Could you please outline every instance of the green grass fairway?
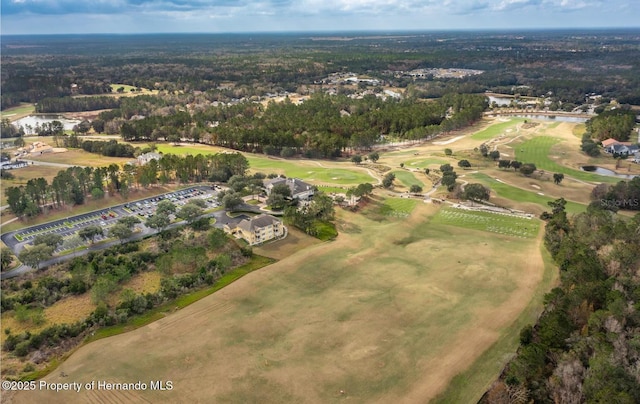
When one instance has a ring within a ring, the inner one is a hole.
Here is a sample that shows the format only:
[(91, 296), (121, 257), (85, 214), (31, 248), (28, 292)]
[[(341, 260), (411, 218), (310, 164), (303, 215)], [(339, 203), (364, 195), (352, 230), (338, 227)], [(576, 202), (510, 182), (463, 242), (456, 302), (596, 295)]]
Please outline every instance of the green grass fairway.
[(421, 159), (411, 159), (406, 161), (405, 166), (413, 168), (425, 168), (431, 165), (442, 165), (447, 163), (451, 163), (451, 161), (443, 159), (435, 158), (423, 158)]
[[(547, 211), (549, 207), (548, 203), (558, 199), (544, 195), (540, 195), (536, 192), (532, 191), (528, 191), (499, 181), (485, 174), (479, 173), (470, 174), (470, 176), (487, 186), (499, 196), (516, 202), (529, 203), (534, 203), (540, 205)], [(586, 206), (582, 204), (570, 201), (567, 201), (566, 209), (568, 213), (578, 213), (586, 211)]]
[(424, 188), (424, 183), (416, 178), (416, 176), (412, 172), (404, 170), (397, 170), (392, 172), (398, 180), (405, 186), (408, 188), (414, 185), (418, 185)]
[(29, 115), (35, 113), (35, 106), (32, 104), (22, 104), (16, 107), (10, 108), (0, 112), (0, 119), (8, 119), (11, 121), (13, 121)]
[(533, 238), (537, 236), (540, 222), (538, 219), (528, 219), (511, 215), (485, 212), (473, 211), (455, 208), (443, 208), (434, 218), (432, 223), (442, 223), (469, 229), (480, 230), (514, 237), (527, 238)]
[(491, 139), (501, 134), (508, 129), (514, 128), (519, 123), (524, 122), (525, 118), (511, 118), (507, 121), (493, 124), (486, 128), (472, 135), (470, 139), (477, 140), (482, 140), (482, 141)]
[(402, 217), (407, 217), (414, 209), (418, 201), (416, 199), (406, 198), (389, 198), (384, 201), (380, 209), (380, 213), (387, 216)]
[(224, 151), (228, 151), (228, 149), (219, 148), (214, 146), (200, 145), (196, 145), (176, 146), (172, 144), (168, 144), (156, 144), (157, 151), (165, 154), (186, 155), (190, 154), (194, 156), (200, 154), (204, 155), (211, 154), (215, 154)]
[(598, 182), (603, 182), (614, 183), (620, 181), (620, 178), (609, 177), (572, 169), (561, 165), (552, 160), (549, 156), (552, 146), (562, 141), (559, 139), (547, 136), (538, 136), (523, 142), (514, 146), (516, 159), (524, 163), (533, 163), (539, 169), (555, 173), (561, 173), (583, 181)]
[[(510, 237), (486, 237), (486, 232), (430, 221), (437, 207), (420, 203), (408, 220), (372, 221), (362, 215), (339, 210), (340, 224), (351, 228), (331, 242), (318, 244), (298, 251), (267, 268), (252, 273), (209, 296), (144, 327), (120, 335), (95, 341), (75, 351), (61, 366), (43, 379), (50, 382), (105, 380), (113, 382), (172, 380), (174, 389), (163, 391), (62, 391), (55, 394), (42, 390), (19, 392), (12, 397), (13, 403), (112, 402), (193, 402), (328, 403), (346, 401), (357, 403), (427, 403), (446, 390), (448, 383), (491, 349), (520, 317), (536, 294), (544, 272), (538, 239)], [(477, 402), (487, 385), (500, 373), (506, 358), (490, 361), (474, 381), (461, 387), (469, 402)], [(511, 348), (518, 336), (507, 338)]]
[[(295, 177), (316, 184), (355, 185), (368, 182), (374, 184), (378, 183), (378, 180), (369, 175), (365, 169), (358, 168), (351, 164), (337, 163), (329, 161), (295, 160), (287, 160), (255, 154), (243, 153), (248, 160), (251, 171), (256, 172), (284, 174), (288, 177)], [(213, 146), (199, 145), (177, 146), (166, 144), (158, 144), (157, 148), (159, 152), (179, 155), (190, 154), (194, 155), (201, 154), (212, 154), (229, 150)], [(341, 165), (349, 168), (339, 168), (335, 165)]]
[(252, 171), (259, 171), (267, 174), (272, 172), (284, 174), (288, 177), (294, 177), (317, 184), (356, 185), (367, 182), (374, 184), (378, 183), (378, 180), (369, 175), (365, 170), (345, 165), (344, 166), (350, 168), (341, 168), (327, 167), (336, 163), (322, 161), (318, 164), (312, 161), (300, 160), (291, 160), (273, 159), (266, 156), (247, 154), (246, 156), (249, 162)]

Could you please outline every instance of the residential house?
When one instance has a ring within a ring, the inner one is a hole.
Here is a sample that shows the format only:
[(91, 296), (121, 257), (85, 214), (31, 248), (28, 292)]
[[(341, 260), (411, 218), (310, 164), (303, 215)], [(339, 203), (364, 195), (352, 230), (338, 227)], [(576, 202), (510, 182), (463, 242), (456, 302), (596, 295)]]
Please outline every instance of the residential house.
[(265, 181), (265, 190), (269, 196), (273, 187), (279, 184), (286, 184), (291, 191), (291, 195), (292, 199), (297, 199), (301, 201), (306, 201), (310, 200), (313, 196), (315, 192), (315, 187), (296, 178), (291, 178), (277, 177)]
[(252, 218), (244, 219), (236, 224), (228, 224), (224, 226), (224, 231), (235, 236), (235, 237), (244, 239), (249, 245), (254, 245), (263, 243), (267, 241), (279, 238), (286, 236), (286, 229), (281, 220), (273, 216), (265, 214), (261, 214)]
[(602, 144), (605, 152), (612, 155), (617, 156), (628, 156), (633, 155), (640, 150), (640, 146), (637, 144), (633, 144), (630, 142), (620, 142), (614, 139), (607, 139), (602, 142)]
[(154, 152), (149, 152), (140, 155), (137, 157), (137, 161), (139, 165), (145, 165), (150, 162), (150, 161), (156, 159), (154, 160), (158, 161), (162, 158), (162, 154)]
[(635, 164), (640, 164), (640, 152), (636, 152), (633, 157), (632, 162), (637, 163)]

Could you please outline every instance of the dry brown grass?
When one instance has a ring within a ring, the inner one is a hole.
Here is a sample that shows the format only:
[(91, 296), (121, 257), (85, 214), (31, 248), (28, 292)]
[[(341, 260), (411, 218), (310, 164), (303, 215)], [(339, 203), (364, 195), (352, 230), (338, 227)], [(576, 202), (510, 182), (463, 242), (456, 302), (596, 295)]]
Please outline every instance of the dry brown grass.
[(68, 324), (83, 320), (92, 312), (95, 310), (96, 306), (91, 300), (89, 292), (78, 296), (69, 296), (57, 302), (53, 305), (45, 309), (45, 314), (48, 325), (55, 324)]
[[(174, 390), (161, 392), (145, 391), (127, 397), (155, 402), (271, 402), (322, 403), (345, 399), (355, 402), (426, 402), (444, 389), (453, 376), (462, 371), (497, 340), (502, 329), (513, 322), (527, 304), (541, 278), (542, 269), (537, 240), (514, 239), (428, 222), (437, 207), (421, 204), (407, 220), (372, 221), (363, 216), (339, 211), (342, 232), (335, 241), (315, 245), (298, 251), (279, 262), (247, 276), (216, 293), (154, 323), (132, 332), (95, 342), (76, 351), (60, 368), (45, 379), (58, 382), (99, 380), (126, 381), (173, 380)], [(99, 402), (96, 394), (28, 392), (15, 395), (14, 402), (65, 402), (74, 401)], [(500, 371), (501, 363), (496, 363), (492, 374), (485, 375), (488, 381)], [(122, 399), (118, 394), (104, 394), (99, 399)], [(527, 263), (513, 268), (513, 262)], [(62, 380), (60, 372), (69, 375)]]
[[(108, 157), (78, 149), (72, 149), (68, 151), (60, 153), (47, 153), (40, 156), (30, 157), (30, 159), (38, 161), (74, 165), (83, 166), (100, 167), (107, 166), (111, 164), (116, 164), (121, 165), (129, 161), (134, 160), (134, 158), (130, 158)], [(61, 169), (56, 169), (56, 173)]]

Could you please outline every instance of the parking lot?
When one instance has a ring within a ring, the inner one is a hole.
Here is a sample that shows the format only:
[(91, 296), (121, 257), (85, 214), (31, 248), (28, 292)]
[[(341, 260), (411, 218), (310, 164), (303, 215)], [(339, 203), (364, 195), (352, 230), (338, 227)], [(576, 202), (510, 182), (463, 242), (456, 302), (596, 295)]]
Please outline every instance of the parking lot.
[(16, 254), (26, 245), (30, 245), (36, 236), (51, 233), (58, 234), (63, 237), (63, 243), (55, 250), (54, 255), (89, 244), (78, 236), (78, 231), (85, 227), (96, 224), (104, 229), (104, 235), (95, 237), (94, 244), (108, 238), (109, 228), (117, 223), (118, 219), (124, 216), (131, 216), (135, 215), (141, 220), (142, 224), (138, 225), (145, 229), (144, 224), (145, 220), (155, 214), (158, 203), (163, 200), (168, 200), (175, 204), (178, 210), (191, 199), (198, 198), (203, 199), (207, 205), (205, 210), (215, 208), (219, 206), (216, 198), (218, 191), (206, 186), (198, 186), (118, 205), (110, 208), (83, 214), (19, 230), (2, 235), (2, 239)]

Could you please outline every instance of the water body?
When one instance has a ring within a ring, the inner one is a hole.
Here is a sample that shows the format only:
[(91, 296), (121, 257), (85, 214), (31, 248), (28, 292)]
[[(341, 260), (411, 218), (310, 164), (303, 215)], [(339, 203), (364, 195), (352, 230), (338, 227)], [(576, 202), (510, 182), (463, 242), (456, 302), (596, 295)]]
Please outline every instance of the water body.
[(585, 123), (588, 119), (588, 118), (572, 116), (560, 115), (550, 115), (528, 114), (514, 114), (508, 116), (520, 117), (529, 119), (533, 119), (546, 121), (553, 122), (560, 122), (581, 123)]
[[(35, 130), (36, 126), (41, 126), (46, 123), (50, 123), (55, 120), (60, 121), (63, 125), (65, 130), (72, 130), (74, 126), (80, 123), (80, 120), (70, 119), (65, 118), (61, 115), (53, 114), (39, 114), (35, 115), (31, 115), (17, 120), (12, 123), (18, 127), (22, 126), (27, 134), (35, 134)], [(33, 129), (29, 129), (30, 126)]]
[(622, 178), (627, 179), (631, 179), (638, 175), (628, 174), (619, 174), (611, 170), (605, 168), (594, 166), (581, 166), (581, 170), (594, 173), (601, 175)]

